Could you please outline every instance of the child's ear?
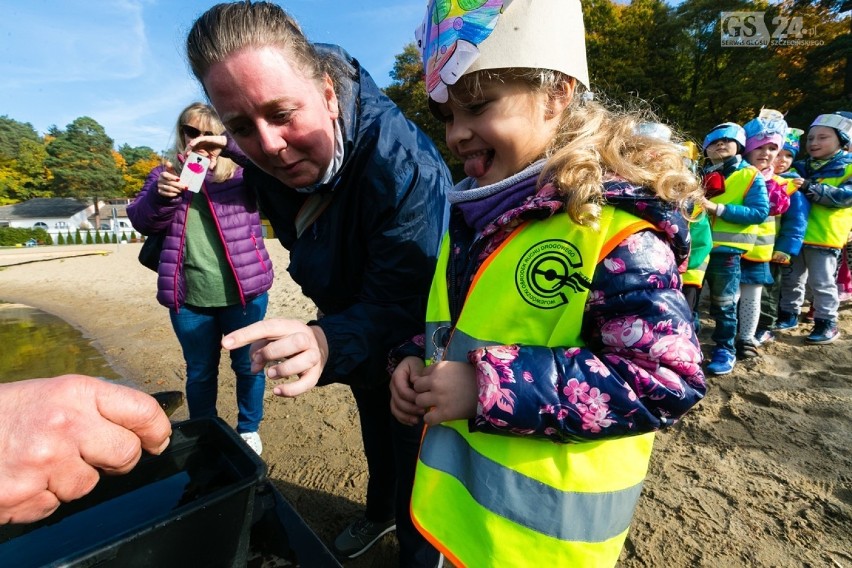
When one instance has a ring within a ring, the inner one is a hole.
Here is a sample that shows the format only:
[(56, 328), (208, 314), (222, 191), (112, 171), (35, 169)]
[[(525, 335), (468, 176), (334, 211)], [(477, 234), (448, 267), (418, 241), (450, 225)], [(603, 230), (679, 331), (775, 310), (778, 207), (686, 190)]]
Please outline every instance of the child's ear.
[(573, 99), (576, 87), (576, 79), (570, 78), (567, 80), (563, 81), (549, 93), (545, 113), (546, 118), (560, 117), (563, 111), (566, 109)]

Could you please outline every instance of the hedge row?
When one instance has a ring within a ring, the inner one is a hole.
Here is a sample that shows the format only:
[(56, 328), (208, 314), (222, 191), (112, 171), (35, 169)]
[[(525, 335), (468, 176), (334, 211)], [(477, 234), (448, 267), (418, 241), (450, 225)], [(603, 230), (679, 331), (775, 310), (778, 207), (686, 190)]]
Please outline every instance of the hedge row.
[(90, 244), (116, 244), (120, 240), (135, 242), (139, 238), (133, 230), (129, 234), (123, 233), (119, 236), (111, 231), (105, 231), (102, 235), (101, 231), (82, 231), (78, 229), (73, 233), (59, 233), (55, 243), (49, 233), (43, 229), (0, 227), (0, 246), (12, 246), (23, 245), (30, 239), (35, 239), (39, 245)]

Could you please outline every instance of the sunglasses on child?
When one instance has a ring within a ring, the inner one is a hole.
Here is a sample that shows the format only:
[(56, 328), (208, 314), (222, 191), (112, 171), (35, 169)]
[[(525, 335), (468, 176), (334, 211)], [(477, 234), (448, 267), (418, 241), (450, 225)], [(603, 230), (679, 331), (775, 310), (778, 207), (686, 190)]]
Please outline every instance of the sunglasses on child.
[(202, 135), (209, 136), (215, 136), (216, 134), (212, 132), (208, 131), (203, 131), (203, 132), (196, 128), (187, 124), (183, 124), (180, 128), (182, 134), (186, 137), (193, 139), (198, 137)]

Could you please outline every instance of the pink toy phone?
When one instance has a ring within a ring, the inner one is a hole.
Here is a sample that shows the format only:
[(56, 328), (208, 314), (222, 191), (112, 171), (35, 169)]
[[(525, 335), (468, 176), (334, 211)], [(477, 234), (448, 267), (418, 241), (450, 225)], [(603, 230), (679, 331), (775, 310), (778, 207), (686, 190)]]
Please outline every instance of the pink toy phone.
[(209, 158), (198, 154), (194, 152), (190, 152), (184, 162), (180, 177), (180, 182), (187, 185), (188, 190), (196, 193), (199, 192), (204, 181), (210, 162)]

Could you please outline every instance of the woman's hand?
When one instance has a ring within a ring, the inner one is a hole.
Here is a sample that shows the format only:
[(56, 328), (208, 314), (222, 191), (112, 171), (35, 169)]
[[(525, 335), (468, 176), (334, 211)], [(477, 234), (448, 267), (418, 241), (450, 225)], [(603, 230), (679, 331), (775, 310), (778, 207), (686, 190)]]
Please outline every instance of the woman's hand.
[(187, 186), (181, 183), (179, 177), (176, 173), (173, 164), (168, 160), (163, 164), (164, 168), (159, 177), (157, 183), (157, 190), (159, 195), (168, 199), (173, 199), (181, 195), (182, 192), (186, 190)]
[(222, 341), (222, 347), (231, 350), (250, 344), (251, 372), (258, 372), (266, 367), (266, 376), (271, 379), (282, 379), (295, 376), (297, 380), (274, 386), (273, 393), (278, 396), (295, 397), (313, 388), (317, 384), (328, 358), (328, 345), (323, 330), (317, 326), (310, 326), (300, 321), (288, 319), (270, 319), (255, 323), (226, 335)]
[(227, 139), (225, 135), (220, 135), (208, 136), (204, 135), (193, 139), (186, 145), (185, 151), (187, 154), (192, 151), (196, 151), (200, 149), (205, 150), (212, 156), (218, 155), (227, 145)]

